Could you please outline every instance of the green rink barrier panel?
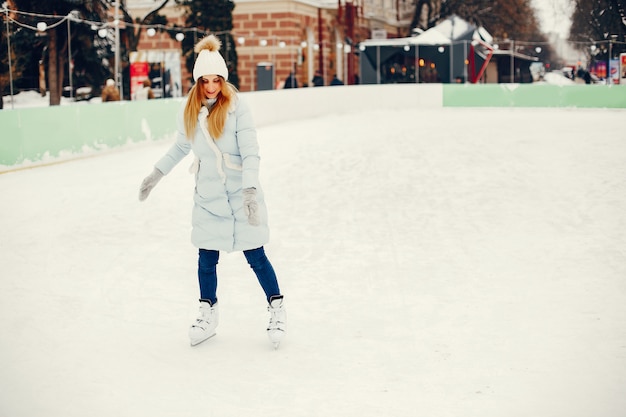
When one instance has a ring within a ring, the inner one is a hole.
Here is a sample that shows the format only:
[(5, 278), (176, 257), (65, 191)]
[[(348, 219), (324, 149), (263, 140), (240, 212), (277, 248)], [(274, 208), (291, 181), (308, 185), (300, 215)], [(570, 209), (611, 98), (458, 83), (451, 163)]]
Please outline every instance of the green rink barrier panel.
[(123, 145), (148, 140), (157, 140), (172, 136), (175, 129), (175, 116), (179, 108), (181, 99), (170, 99), (139, 102), (117, 102), (69, 105), (18, 109), (14, 110), (7, 109), (0, 111), (0, 173), (10, 167), (18, 165), (36, 165), (61, 159), (69, 159), (90, 153), (113, 148)]
[(443, 88), (443, 107), (565, 107), (588, 108), (626, 108), (626, 85), (571, 85), (563, 86), (544, 84), (445, 84)]
[[(370, 110), (374, 107), (387, 109), (421, 107), (523, 107), (626, 108), (626, 85), (571, 85), (563, 86), (543, 84), (389, 84), (385, 85), (363, 85), (264, 91), (242, 93), (252, 108), (257, 127), (290, 120)], [(87, 103), (58, 106), (0, 110), (0, 172), (76, 158), (133, 143), (174, 138), (176, 127), (176, 115), (184, 98), (174, 98), (132, 102)]]

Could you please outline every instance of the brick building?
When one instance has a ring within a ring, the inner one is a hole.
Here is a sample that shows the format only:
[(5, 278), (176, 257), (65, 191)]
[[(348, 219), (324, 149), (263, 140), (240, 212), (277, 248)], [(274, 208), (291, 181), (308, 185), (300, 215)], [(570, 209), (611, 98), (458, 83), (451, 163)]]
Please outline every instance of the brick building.
[[(315, 70), (321, 70), (326, 86), (335, 74), (348, 85), (358, 82), (358, 42), (373, 37), (399, 37), (408, 35), (408, 28), (415, 9), (415, 0), (236, 0), (233, 15), (233, 37), (237, 46), (239, 85), (241, 91), (253, 91), (258, 89), (279, 88), (292, 70), (300, 86), (310, 84)], [(152, 58), (169, 55), (177, 51), (180, 55), (180, 44), (168, 35), (157, 31), (155, 35), (144, 29), (138, 47), (138, 54), (149, 54)], [(127, 0), (126, 5), (132, 16), (141, 18), (156, 6), (154, 0)], [(160, 13), (166, 15), (170, 24), (184, 26), (183, 10), (172, 0)], [(182, 95), (191, 87), (190, 75), (181, 59), (180, 78), (182, 82)], [(181, 36), (198, 36), (196, 32), (186, 30)]]

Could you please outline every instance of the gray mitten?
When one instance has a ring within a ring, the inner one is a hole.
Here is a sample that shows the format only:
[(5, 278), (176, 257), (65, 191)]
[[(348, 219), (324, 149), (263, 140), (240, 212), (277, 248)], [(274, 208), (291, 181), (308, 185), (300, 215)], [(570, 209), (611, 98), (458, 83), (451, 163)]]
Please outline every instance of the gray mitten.
[(243, 206), (245, 215), (248, 217), (248, 223), (253, 226), (259, 226), (260, 222), (258, 210), (258, 204), (256, 200), (256, 188), (247, 188), (243, 190)]
[(153, 172), (143, 180), (140, 187), (139, 196), (139, 201), (144, 201), (148, 196), (151, 191), (161, 179), (164, 175), (158, 169), (154, 168)]

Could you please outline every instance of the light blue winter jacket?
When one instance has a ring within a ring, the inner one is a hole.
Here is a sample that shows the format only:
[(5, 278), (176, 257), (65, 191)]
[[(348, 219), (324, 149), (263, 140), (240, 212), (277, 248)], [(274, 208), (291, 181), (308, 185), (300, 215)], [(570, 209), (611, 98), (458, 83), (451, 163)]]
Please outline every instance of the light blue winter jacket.
[[(191, 241), (198, 248), (231, 252), (259, 248), (269, 241), (269, 232), (266, 207), (263, 192), (259, 183), (259, 149), (254, 121), (249, 107), (238, 94), (231, 105), (222, 136), (214, 141), (208, 131), (207, 122), (208, 108), (203, 106), (198, 117), (199, 121), (192, 142), (185, 135), (183, 115), (186, 102), (182, 103), (177, 118), (177, 141), (154, 166), (166, 175), (192, 150), (197, 157), (192, 170), (195, 175), (194, 207), (192, 213), (192, 228)], [(257, 190), (256, 198), (259, 206), (260, 226), (250, 226), (243, 209), (242, 190), (251, 187)]]

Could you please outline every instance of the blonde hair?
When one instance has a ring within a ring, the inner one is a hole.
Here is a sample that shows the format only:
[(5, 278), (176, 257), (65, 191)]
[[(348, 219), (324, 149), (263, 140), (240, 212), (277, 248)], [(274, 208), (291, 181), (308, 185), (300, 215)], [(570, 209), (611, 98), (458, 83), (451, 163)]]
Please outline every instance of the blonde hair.
[[(238, 91), (235, 86), (226, 81), (223, 77), (219, 76), (223, 85), (221, 91), (217, 96), (217, 100), (212, 107), (207, 118), (207, 125), (209, 133), (214, 140), (218, 139), (222, 136), (228, 113)], [(196, 129), (198, 120), (198, 115), (205, 99), (204, 93), (199, 83), (197, 83), (190, 89), (189, 96), (184, 111), (184, 120), (185, 132), (188, 140), (193, 140), (194, 133)]]

